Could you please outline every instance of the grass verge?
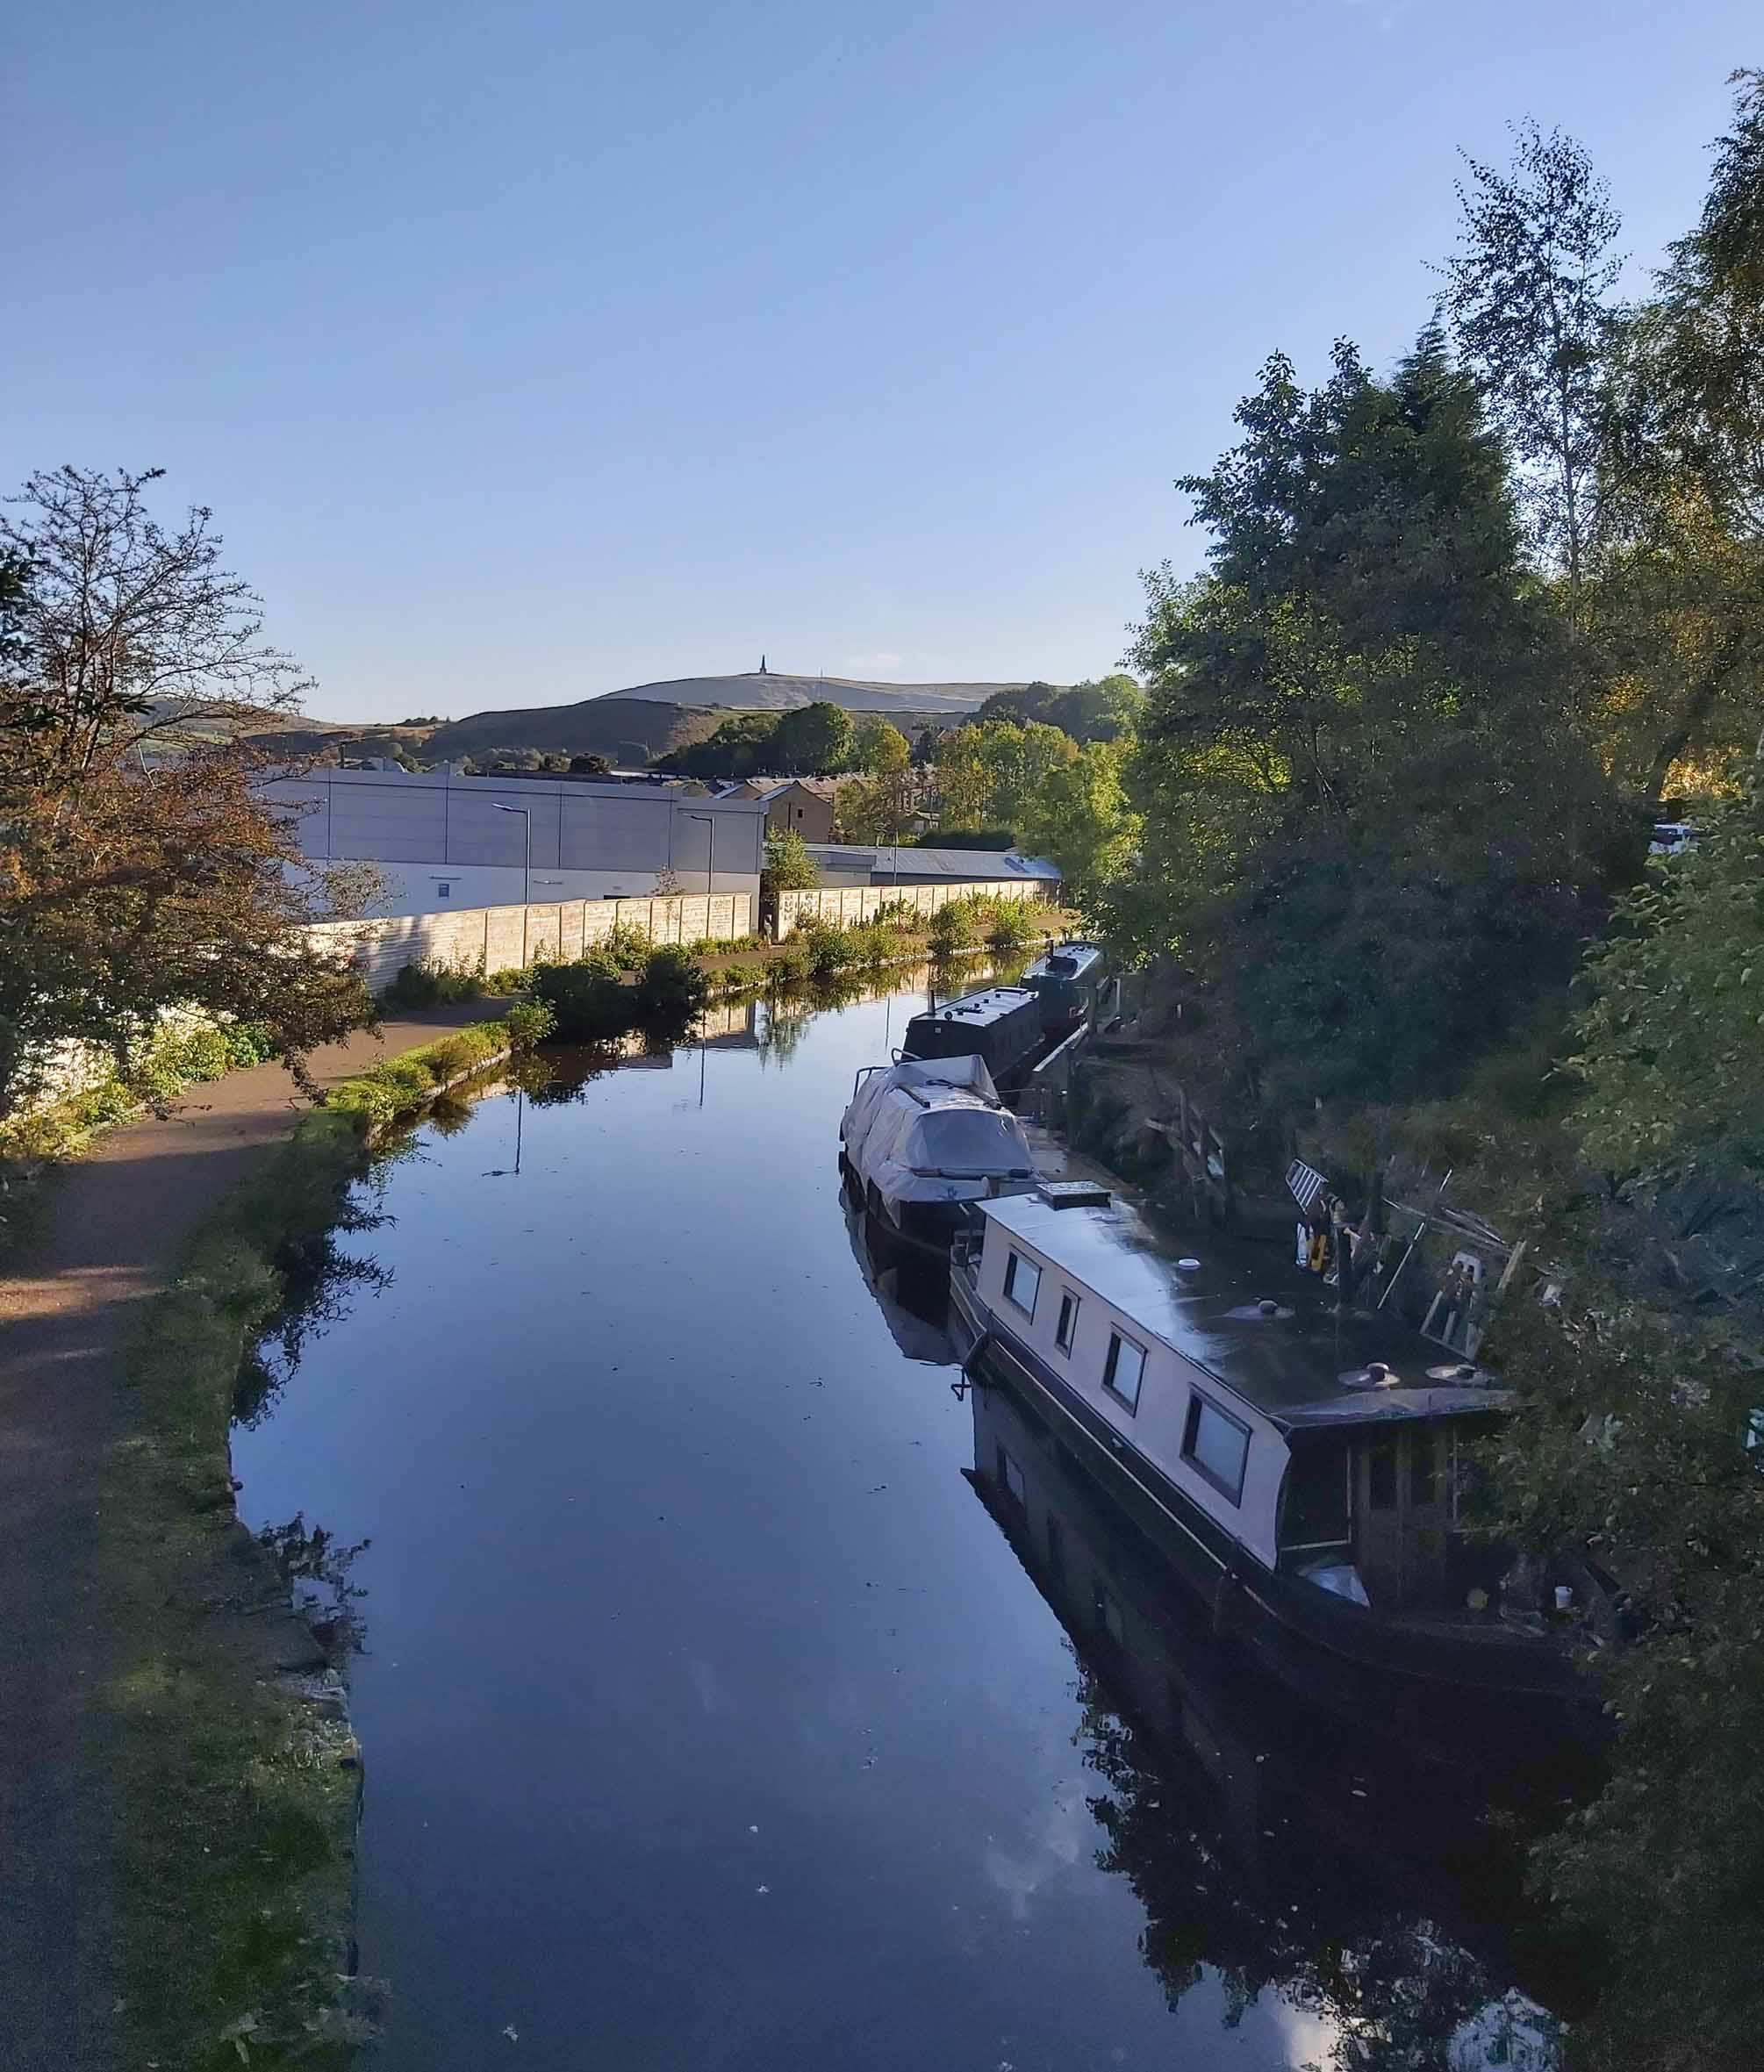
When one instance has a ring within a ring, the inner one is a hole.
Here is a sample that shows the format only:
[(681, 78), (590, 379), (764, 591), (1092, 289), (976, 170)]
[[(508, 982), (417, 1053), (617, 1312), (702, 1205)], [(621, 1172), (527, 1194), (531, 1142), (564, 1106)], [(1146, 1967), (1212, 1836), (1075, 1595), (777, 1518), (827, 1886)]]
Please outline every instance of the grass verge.
[(86, 1853), (108, 1867), (120, 1896), (118, 1918), (96, 1967), (107, 1982), (81, 2062), (204, 2072), (234, 2066), (341, 2068), (371, 2025), (364, 1986), (351, 1977), (353, 1852), (361, 1769), (338, 1679), (310, 1628), (291, 1611), (287, 1574), (235, 1515), (228, 1437), (235, 1385), (247, 1349), (327, 1252), (369, 1136), (506, 1054), (511, 1031), (484, 1022), (389, 1061), (336, 1089), (195, 1234), (126, 1357), (119, 1435), (100, 1466), (84, 1617), (100, 1650), (82, 1751)]

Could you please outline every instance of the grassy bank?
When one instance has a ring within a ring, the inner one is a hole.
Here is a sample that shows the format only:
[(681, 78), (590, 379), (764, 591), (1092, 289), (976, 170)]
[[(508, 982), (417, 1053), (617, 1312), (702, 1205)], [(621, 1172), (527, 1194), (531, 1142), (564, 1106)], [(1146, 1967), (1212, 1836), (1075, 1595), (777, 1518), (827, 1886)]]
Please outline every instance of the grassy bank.
[(113, 1871), (122, 1911), (106, 1946), (87, 1966), (106, 2009), (82, 2061), (201, 2072), (239, 2065), (341, 2067), (365, 2027), (364, 1987), (349, 1980), (354, 1834), (361, 1773), (336, 1678), (310, 1627), (290, 1611), (289, 1571), (236, 1517), (230, 1473), (229, 1423), (245, 1352), (295, 1292), (321, 1284), (368, 1138), (508, 1051), (509, 1029), (491, 1022), (449, 1035), (343, 1084), (191, 1237), (172, 1285), (155, 1300), (126, 1360), (120, 1430), (102, 1466), (83, 1620), (98, 1649), (82, 1755), (86, 1854)]

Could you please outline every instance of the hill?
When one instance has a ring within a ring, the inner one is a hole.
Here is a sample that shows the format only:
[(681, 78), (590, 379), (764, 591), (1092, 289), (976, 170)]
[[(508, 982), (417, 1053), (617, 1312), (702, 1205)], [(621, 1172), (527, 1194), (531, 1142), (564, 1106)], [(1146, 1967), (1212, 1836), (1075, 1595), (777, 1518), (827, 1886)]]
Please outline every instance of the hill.
[(897, 684), (764, 670), (655, 682), (611, 692), (592, 702), (635, 701), (725, 710), (784, 711), (825, 699), (851, 712), (871, 712), (914, 715), (972, 713), (995, 692), (1025, 688), (1024, 684), (996, 682)]
[(663, 752), (708, 738), (727, 714), (723, 712), (619, 694), (563, 706), (482, 712), (441, 726), (430, 735), (422, 751), (425, 761), (455, 760), (502, 748), (529, 748), (543, 752), (602, 755), (615, 764), (641, 765)]

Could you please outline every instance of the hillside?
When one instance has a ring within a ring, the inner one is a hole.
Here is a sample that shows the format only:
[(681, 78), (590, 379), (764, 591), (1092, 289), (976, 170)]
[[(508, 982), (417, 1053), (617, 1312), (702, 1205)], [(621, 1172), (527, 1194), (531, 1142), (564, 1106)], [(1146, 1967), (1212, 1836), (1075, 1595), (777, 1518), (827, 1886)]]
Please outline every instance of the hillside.
[(543, 752), (601, 755), (615, 764), (638, 765), (671, 749), (707, 739), (726, 715), (723, 712), (621, 694), (570, 705), (482, 712), (441, 726), (430, 735), (422, 751), (425, 761), (455, 760), (502, 748), (529, 748)]
[(853, 712), (873, 712), (915, 715), (971, 713), (997, 692), (1022, 689), (1022, 684), (997, 682), (902, 684), (766, 671), (659, 681), (611, 692), (592, 702), (635, 701), (742, 711), (784, 711), (824, 699)]

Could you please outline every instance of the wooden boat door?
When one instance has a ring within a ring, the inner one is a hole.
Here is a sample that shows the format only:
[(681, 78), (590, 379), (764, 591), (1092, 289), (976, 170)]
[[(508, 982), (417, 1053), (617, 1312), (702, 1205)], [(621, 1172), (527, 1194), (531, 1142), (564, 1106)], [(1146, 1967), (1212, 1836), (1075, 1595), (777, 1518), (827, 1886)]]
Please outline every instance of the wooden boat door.
[(1356, 1449), (1354, 1469), (1355, 1561), (1374, 1607), (1403, 1609), (1440, 1601), (1445, 1593), (1451, 1515), (1449, 1435), (1431, 1425), (1378, 1429), (1366, 1434)]

